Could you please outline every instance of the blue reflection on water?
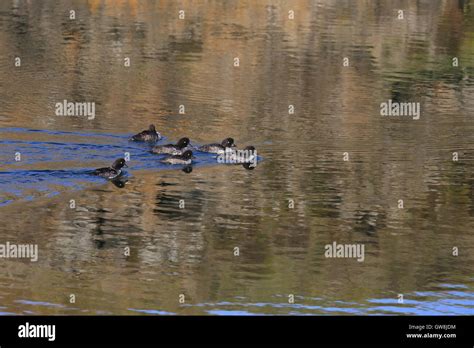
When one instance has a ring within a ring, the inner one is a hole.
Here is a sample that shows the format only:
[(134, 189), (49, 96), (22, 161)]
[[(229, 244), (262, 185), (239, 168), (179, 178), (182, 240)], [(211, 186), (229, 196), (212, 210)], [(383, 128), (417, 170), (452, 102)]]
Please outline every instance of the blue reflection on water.
[[(130, 134), (120, 135), (112, 134), (85, 133), (66, 131), (35, 130), (20, 128), (2, 128), (0, 132), (0, 163), (4, 169), (0, 173), (0, 206), (8, 205), (18, 200), (34, 200), (37, 196), (52, 197), (59, 194), (58, 187), (74, 190), (82, 190), (87, 184), (104, 183), (104, 179), (91, 175), (91, 171), (98, 166), (103, 167), (109, 166), (116, 158), (125, 157), (125, 153), (129, 153), (130, 157), (129, 168), (125, 171), (125, 175), (132, 176), (134, 171), (143, 170), (150, 170), (179, 169), (183, 166), (171, 166), (160, 162), (163, 156), (150, 153), (152, 145), (144, 143), (129, 142)], [(217, 165), (216, 156), (212, 154), (194, 152), (193, 168), (209, 165)], [(8, 139), (13, 135), (28, 138), (36, 134), (40, 134), (48, 140), (40, 141), (36, 139), (26, 140)], [(37, 169), (38, 165), (55, 168), (63, 163), (65, 165), (59, 169)], [(21, 161), (15, 161), (15, 155), (19, 151), (21, 155)], [(168, 143), (167, 139), (163, 138), (158, 144)]]

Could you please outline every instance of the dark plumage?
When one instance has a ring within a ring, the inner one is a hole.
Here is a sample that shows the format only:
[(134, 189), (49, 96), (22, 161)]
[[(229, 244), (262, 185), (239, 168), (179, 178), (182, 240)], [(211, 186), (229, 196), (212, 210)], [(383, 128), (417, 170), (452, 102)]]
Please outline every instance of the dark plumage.
[(131, 141), (150, 142), (155, 142), (159, 141), (162, 137), (160, 133), (156, 131), (155, 127), (154, 125), (150, 125), (148, 130), (145, 130), (135, 135), (130, 138)]
[(108, 179), (112, 179), (116, 178), (122, 174), (121, 168), (123, 167), (127, 167), (125, 159), (121, 158), (115, 161), (110, 167), (96, 169), (93, 173), (95, 175)]
[(233, 138), (227, 138), (223, 140), (221, 144), (216, 144), (218, 143), (204, 145), (198, 148), (199, 151), (204, 152), (220, 154), (236, 146)]
[(151, 151), (152, 153), (159, 154), (161, 154), (182, 155), (186, 149), (190, 142), (189, 138), (185, 137), (180, 139), (176, 145), (172, 144), (163, 145), (155, 146)]
[(257, 161), (257, 152), (254, 146), (248, 146), (243, 149), (229, 149), (224, 153), (217, 155), (217, 160), (219, 163), (232, 164), (249, 164), (256, 167)]
[(120, 188), (124, 188), (128, 181), (127, 179), (123, 179), (121, 176), (114, 178), (109, 181), (114, 184), (116, 187)]
[(191, 164), (192, 160), (193, 154), (191, 150), (187, 150), (181, 155), (172, 155), (165, 158), (161, 161), (162, 163), (171, 164)]
[(187, 165), (183, 167), (182, 170), (184, 172), (187, 174), (191, 173), (193, 169), (192, 166), (193, 165)]
[(239, 163), (250, 163), (256, 161), (256, 156), (257, 156), (255, 147), (253, 146), (248, 146), (241, 150), (236, 150), (236, 162)]

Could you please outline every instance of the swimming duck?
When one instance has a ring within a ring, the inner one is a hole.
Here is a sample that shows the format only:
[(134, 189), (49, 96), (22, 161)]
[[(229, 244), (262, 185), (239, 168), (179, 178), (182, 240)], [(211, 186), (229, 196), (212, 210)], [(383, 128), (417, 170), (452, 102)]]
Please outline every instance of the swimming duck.
[(185, 150), (185, 148), (189, 145), (190, 141), (189, 138), (185, 137), (180, 139), (176, 145), (172, 144), (163, 145), (155, 146), (151, 151), (152, 153), (159, 154), (161, 154), (182, 155)]
[(148, 130), (145, 130), (135, 135), (130, 138), (131, 141), (150, 142), (155, 142), (159, 141), (162, 137), (160, 133), (156, 131), (155, 127), (153, 124), (149, 126)]
[(258, 156), (257, 158), (257, 152), (254, 146), (248, 146), (244, 148), (245, 153), (244, 151), (240, 156), (237, 163), (242, 164), (242, 165), (245, 169), (250, 170), (252, 170), (256, 168)]
[(204, 152), (212, 153), (221, 154), (231, 149), (231, 148), (236, 146), (233, 138), (227, 138), (223, 140), (221, 144), (216, 144), (218, 143), (204, 145), (198, 148), (199, 151)]
[(122, 172), (121, 168), (123, 167), (127, 167), (125, 159), (121, 158), (115, 161), (111, 166), (112, 167), (101, 168), (94, 170), (93, 174), (107, 179), (112, 179), (116, 178), (122, 174)]
[(192, 160), (193, 154), (191, 150), (187, 150), (181, 155), (171, 155), (167, 157), (161, 161), (162, 163), (171, 164), (191, 164)]
[(253, 146), (247, 146), (242, 150), (236, 150), (236, 161), (239, 163), (249, 163), (255, 161), (257, 156), (255, 147)]
[(257, 158), (257, 154), (256, 150), (254, 146), (248, 146), (243, 149), (230, 149), (224, 153), (217, 156), (217, 160), (219, 163), (236, 164), (243, 164), (247, 163), (256, 166)]

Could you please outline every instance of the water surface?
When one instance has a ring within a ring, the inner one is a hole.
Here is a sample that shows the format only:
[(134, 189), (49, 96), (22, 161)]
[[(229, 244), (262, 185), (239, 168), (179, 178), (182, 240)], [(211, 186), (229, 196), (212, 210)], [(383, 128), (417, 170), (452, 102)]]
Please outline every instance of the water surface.
[[(144, 315), (203, 314), (219, 315), (292, 314), (304, 315), (363, 314), (474, 314), (474, 121), (474, 3), (470, 1), (199, 1), (68, 1), (1, 1), (0, 7), (0, 242), (39, 244), (39, 262), (0, 258), (0, 314), (119, 314)], [(263, 159), (254, 170), (216, 163), (212, 156), (199, 154), (191, 173), (160, 164), (147, 145), (130, 143), (127, 137), (152, 123), (166, 136), (165, 143), (187, 136), (197, 145), (234, 137), (239, 146), (254, 145)], [(107, 165), (128, 151), (131, 157), (126, 184), (122, 188), (88, 174), (91, 169)], [(389, 100), (421, 103), (421, 119), (380, 116), (380, 103)], [(96, 102), (96, 118), (55, 116), (55, 103), (64, 101)], [(325, 245), (335, 242), (364, 244), (365, 260), (325, 258)], [(178, 20), (178, 10), (185, 10), (185, 20)], [(21, 57), (21, 67), (14, 67), (14, 57)], [(69, 10), (75, 9), (76, 20), (69, 20)], [(404, 9), (404, 20), (397, 19), (398, 9)], [(453, 56), (459, 59), (459, 67), (452, 67)], [(185, 304), (179, 304), (179, 294), (185, 294)], [(290, 10), (296, 11), (294, 20), (287, 18)], [(343, 57), (349, 57), (349, 67), (343, 66)], [(458, 152), (459, 161), (452, 162), (453, 152)], [(76, 295), (76, 303), (69, 303), (70, 294)], [(124, 67), (124, 58), (130, 58), (130, 67)], [(459, 248), (459, 256), (453, 256), (453, 247)], [(342, 161), (346, 151), (350, 161)], [(405, 208), (397, 208), (401, 198)]]

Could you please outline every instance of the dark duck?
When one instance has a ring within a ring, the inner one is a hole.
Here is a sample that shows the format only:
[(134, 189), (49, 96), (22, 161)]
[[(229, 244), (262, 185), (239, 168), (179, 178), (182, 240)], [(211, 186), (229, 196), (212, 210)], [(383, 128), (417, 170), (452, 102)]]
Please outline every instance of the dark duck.
[(191, 164), (192, 160), (193, 154), (191, 150), (187, 150), (181, 155), (171, 155), (165, 158), (161, 161), (162, 163), (171, 164)]
[(242, 150), (237, 150), (236, 152), (235, 159), (236, 163), (240, 164), (247, 163), (251, 163), (257, 160), (256, 148), (253, 146), (247, 146)]
[(180, 139), (176, 145), (174, 144), (161, 145), (153, 147), (151, 151), (152, 153), (159, 154), (182, 155), (185, 152), (187, 147), (190, 143), (190, 142), (189, 138), (185, 137)]
[(242, 149), (238, 156), (236, 156), (236, 164), (241, 164), (244, 168), (248, 170), (252, 170), (256, 168), (258, 158), (256, 148), (253, 146), (246, 146), (242, 152)]
[(125, 159), (121, 158), (115, 161), (110, 167), (101, 168), (94, 170), (93, 174), (107, 179), (114, 179), (118, 177), (122, 174), (122, 170), (120, 170), (124, 167), (127, 167)]
[(233, 138), (227, 138), (223, 140), (221, 144), (216, 144), (218, 143), (204, 145), (198, 148), (199, 151), (204, 152), (220, 154), (225, 153), (225, 152), (230, 150), (234, 147), (236, 146)]
[(154, 125), (150, 125), (148, 129), (141, 132), (135, 135), (130, 138), (131, 141), (144, 142), (155, 142), (159, 141), (162, 137), (160, 133), (156, 131), (155, 127)]

